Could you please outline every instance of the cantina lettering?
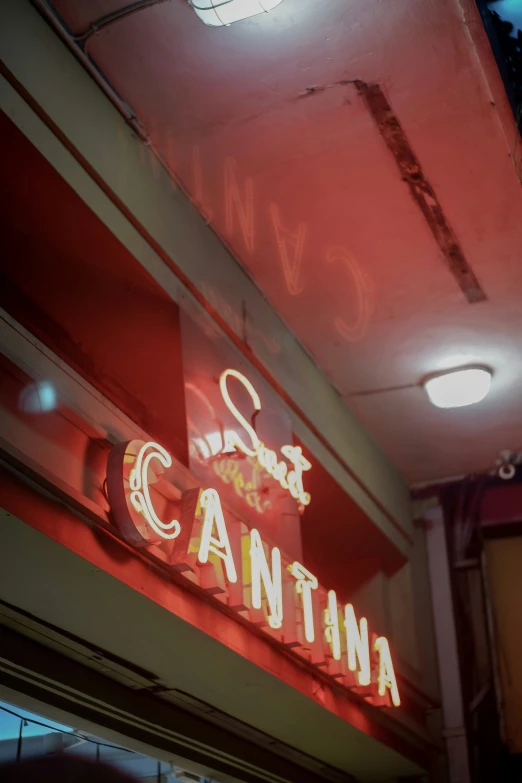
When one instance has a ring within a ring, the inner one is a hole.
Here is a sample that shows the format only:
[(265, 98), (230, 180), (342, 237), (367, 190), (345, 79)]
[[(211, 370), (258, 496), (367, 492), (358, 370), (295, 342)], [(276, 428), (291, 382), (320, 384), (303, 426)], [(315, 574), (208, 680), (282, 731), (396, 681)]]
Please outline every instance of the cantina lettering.
[[(109, 458), (107, 481), (108, 497), (114, 519), (124, 537), (135, 546), (154, 547), (161, 559), (203, 590), (242, 615), (275, 639), (340, 682), (378, 705), (401, 705), (388, 639), (370, 632), (366, 618), (357, 619), (352, 603), (340, 608), (335, 591), (322, 588), (313, 574), (300, 562), (285, 562), (280, 549), (267, 545), (257, 529), (248, 529), (245, 523), (228, 513), (226, 518), (218, 491), (212, 488), (190, 489), (181, 493), (162, 475), (174, 465), (171, 455), (155, 442), (133, 441), (114, 447)], [(279, 467), (275, 455), (267, 460), (274, 476), (303, 502), (302, 465), (299, 453), (290, 457), (294, 467), (288, 474)], [(268, 451), (238, 410), (238, 420), (250, 436), (251, 444), (245, 444), (239, 436), (229, 440), (228, 446), (259, 455), (261, 449)]]

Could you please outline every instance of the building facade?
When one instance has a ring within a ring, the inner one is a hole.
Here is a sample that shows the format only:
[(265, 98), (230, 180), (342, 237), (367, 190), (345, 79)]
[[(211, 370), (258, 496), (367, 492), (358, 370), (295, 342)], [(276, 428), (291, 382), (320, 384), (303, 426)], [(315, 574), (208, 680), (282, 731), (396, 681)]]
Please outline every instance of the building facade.
[[(230, 158), (224, 162), (220, 202), (205, 205), (197, 145), (190, 160), (199, 196), (188, 192), (124, 101), (108, 88), (87, 49), (78, 44), (55, 3), (6, 0), (0, 9), (0, 113), (3, 190), (1, 268), (0, 497), (2, 536), (0, 579), (0, 696), (4, 700), (206, 778), (222, 781), (467, 781), (470, 777), (457, 639), (443, 512), (438, 501), (411, 498), (409, 486), (234, 255), (234, 250), (214, 228), (211, 212), (222, 211), (224, 223), (251, 243), (253, 195)], [(361, 312), (351, 328), (337, 315), (340, 332), (355, 339), (372, 313), (371, 288), (343, 249), (325, 255), (354, 274)], [(270, 210), (291, 296), (300, 238), (283, 227), (276, 203)]]

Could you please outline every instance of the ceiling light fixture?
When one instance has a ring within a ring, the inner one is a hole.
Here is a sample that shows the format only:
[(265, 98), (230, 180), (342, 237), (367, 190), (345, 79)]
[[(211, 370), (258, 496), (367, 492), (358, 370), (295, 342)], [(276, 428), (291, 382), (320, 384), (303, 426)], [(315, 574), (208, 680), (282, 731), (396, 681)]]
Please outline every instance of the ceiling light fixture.
[(187, 0), (193, 8), (200, 19), (210, 26), (228, 26), (233, 23), (262, 13), (271, 11), (283, 1), (281, 0)]
[(483, 367), (468, 367), (453, 370), (430, 377), (423, 384), (427, 394), (433, 405), (439, 408), (454, 408), (468, 406), (482, 401), (487, 395), (490, 389), (492, 374), (490, 369)]

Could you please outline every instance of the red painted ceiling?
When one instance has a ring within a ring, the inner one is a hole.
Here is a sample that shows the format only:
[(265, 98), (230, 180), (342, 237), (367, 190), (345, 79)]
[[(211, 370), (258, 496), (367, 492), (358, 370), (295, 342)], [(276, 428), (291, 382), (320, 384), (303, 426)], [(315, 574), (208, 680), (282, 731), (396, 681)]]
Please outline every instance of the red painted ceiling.
[[(480, 34), (480, 17), (466, 0), (395, 0), (284, 0), (273, 12), (224, 28), (206, 27), (184, 0), (169, 0), (124, 18), (89, 37), (85, 50), (137, 116), (178, 179), (203, 213), (411, 484), (490, 469), (500, 449), (522, 449), (522, 347), (522, 188), (511, 156), (515, 139), (507, 137), (482, 69), (491, 56)], [(411, 147), (487, 299), (471, 305), (464, 296), (354, 81), (380, 86)], [(425, 374), (466, 363), (489, 364), (495, 372), (492, 392), (484, 403), (468, 409), (442, 411), (432, 408), (418, 382)], [(114, 0), (54, 0), (53, 6), (76, 34), (98, 17), (125, 5)], [(369, 395), (360, 392), (407, 387)]]

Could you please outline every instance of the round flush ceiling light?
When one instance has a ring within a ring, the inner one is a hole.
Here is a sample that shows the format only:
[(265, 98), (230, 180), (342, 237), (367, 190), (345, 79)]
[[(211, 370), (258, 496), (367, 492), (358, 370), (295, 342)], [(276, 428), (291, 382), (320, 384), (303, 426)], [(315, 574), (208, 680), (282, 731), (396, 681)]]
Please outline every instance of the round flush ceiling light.
[(209, 26), (228, 26), (233, 23), (262, 13), (271, 11), (283, 1), (281, 0), (189, 0), (189, 3), (194, 9), (199, 18)]
[(469, 367), (451, 371), (431, 377), (424, 382), (424, 387), (429, 398), (433, 405), (440, 408), (454, 408), (468, 406), (482, 401), (487, 395), (490, 389), (492, 374), (491, 370), (483, 367)]

